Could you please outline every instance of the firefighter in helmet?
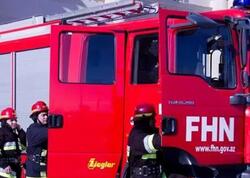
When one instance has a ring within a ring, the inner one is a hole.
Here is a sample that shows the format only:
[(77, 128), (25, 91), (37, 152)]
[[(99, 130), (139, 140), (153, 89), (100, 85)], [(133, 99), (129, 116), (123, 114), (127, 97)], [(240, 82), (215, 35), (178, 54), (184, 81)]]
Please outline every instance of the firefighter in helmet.
[(35, 122), (28, 127), (27, 132), (27, 158), (28, 158), (26, 162), (26, 178), (32, 177), (41, 178), (45, 178), (47, 177), (46, 173), (47, 165), (47, 155), (48, 133), (48, 129), (47, 125), (48, 119), (48, 107), (45, 102), (41, 101), (38, 101), (32, 105), (30, 118)]
[(147, 104), (143, 104), (136, 107), (133, 120), (134, 126), (131, 131), (129, 137), (128, 143), (128, 147), (129, 157), (128, 157), (130, 177), (133, 178), (160, 178), (162, 175), (161, 167), (157, 158), (156, 153), (160, 147), (161, 143), (159, 132), (155, 125), (155, 117), (156, 113), (153, 105)]
[(10, 107), (6, 108), (7, 109), (2, 110), (0, 117), (1, 124), (0, 133), (0, 177), (9, 178), (16, 178), (14, 177), (20, 178), (21, 176), (21, 152), (25, 149), (26, 143), (26, 136), (25, 132), (20, 126), (17, 122), (17, 118), (16, 113), (14, 109)]

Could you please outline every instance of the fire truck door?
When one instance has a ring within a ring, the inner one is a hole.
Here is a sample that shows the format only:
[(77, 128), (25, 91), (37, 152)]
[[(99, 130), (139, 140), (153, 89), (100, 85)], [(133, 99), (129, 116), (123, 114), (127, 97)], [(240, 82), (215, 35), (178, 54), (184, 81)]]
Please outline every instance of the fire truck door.
[(244, 106), (239, 103), (236, 105), (230, 104), (230, 97), (238, 94), (243, 93), (238, 69), (240, 65), (238, 57), (233, 54), (232, 46), (234, 45), (232, 34), (228, 26), (222, 24), (218, 25), (214, 22), (202, 17), (192, 17), (197, 22), (195, 26), (192, 20), (186, 20), (184, 13), (180, 14), (183, 18), (178, 18), (172, 17), (163, 9), (160, 13), (160, 57), (162, 85), (162, 143), (164, 147), (174, 147), (179, 150), (183, 150), (193, 156), (198, 163), (207, 165), (216, 164), (228, 164), (243, 163), (244, 143)]
[(155, 108), (158, 114), (159, 93), (159, 89), (158, 58), (158, 34), (157, 30), (141, 30), (143, 31), (132, 32), (128, 33), (128, 39), (127, 52), (127, 56), (126, 85), (125, 116), (127, 120), (125, 124), (127, 125), (127, 131), (128, 133), (131, 127), (130, 121), (134, 113), (135, 108), (137, 105), (147, 103), (155, 105)]
[(50, 85), (50, 112), (52, 117), (50, 121), (48, 159), (48, 177), (86, 177), (90, 178), (103, 177), (115, 177), (118, 170), (122, 153), (123, 110), (122, 106), (123, 100), (123, 86), (124, 80), (123, 72), (118, 71), (123, 68), (124, 54), (123, 48), (124, 36), (122, 32), (117, 33), (101, 27), (83, 27), (61, 26), (56, 26), (52, 28), (52, 43), (51, 62)]

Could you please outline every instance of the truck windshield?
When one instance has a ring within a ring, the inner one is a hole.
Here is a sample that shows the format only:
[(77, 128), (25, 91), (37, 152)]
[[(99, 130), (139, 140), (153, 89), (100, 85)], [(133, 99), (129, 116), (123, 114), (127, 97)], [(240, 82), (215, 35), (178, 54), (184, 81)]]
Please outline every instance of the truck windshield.
[(225, 26), (218, 26), (220, 27), (208, 28), (199, 28), (184, 30), (177, 32), (176, 39), (176, 47), (175, 60), (170, 67), (170, 72), (177, 74), (195, 75), (203, 78), (208, 83), (212, 86), (218, 88), (234, 88), (236, 84), (236, 78), (235, 63), (233, 55), (233, 47), (230, 30)]

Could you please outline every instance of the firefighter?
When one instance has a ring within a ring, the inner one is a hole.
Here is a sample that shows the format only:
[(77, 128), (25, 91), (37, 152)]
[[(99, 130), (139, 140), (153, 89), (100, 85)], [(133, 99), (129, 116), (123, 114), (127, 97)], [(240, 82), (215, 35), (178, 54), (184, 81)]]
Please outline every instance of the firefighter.
[(156, 113), (153, 105), (147, 104), (143, 104), (136, 107), (133, 120), (134, 126), (131, 131), (129, 136), (128, 145), (128, 149), (129, 155), (128, 160), (129, 166), (130, 178), (158, 178), (162, 177), (162, 173), (160, 164), (157, 158), (157, 154), (156, 153), (159, 148), (161, 144), (159, 132), (155, 125), (155, 117)]
[(0, 133), (0, 147), (1, 151), (0, 158), (0, 177), (9, 178), (13, 178), (15, 177), (20, 178), (21, 176), (21, 152), (25, 149), (26, 143), (26, 136), (25, 132), (20, 126), (17, 122), (17, 120), (16, 113), (14, 109), (10, 107), (6, 108), (6, 109), (2, 110), (0, 117), (1, 124)]
[(27, 132), (27, 158), (28, 158), (26, 162), (26, 178), (46, 178), (47, 160), (47, 155), (48, 133), (48, 129), (47, 125), (48, 119), (48, 108), (45, 102), (41, 101), (38, 101), (32, 105), (30, 118), (35, 122), (28, 127)]

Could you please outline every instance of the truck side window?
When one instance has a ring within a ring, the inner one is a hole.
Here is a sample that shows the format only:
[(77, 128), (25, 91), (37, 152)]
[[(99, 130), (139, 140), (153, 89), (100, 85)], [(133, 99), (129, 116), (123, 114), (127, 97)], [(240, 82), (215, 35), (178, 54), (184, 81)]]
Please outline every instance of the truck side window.
[(0, 75), (5, 77), (1, 77), (0, 84), (0, 100), (1, 100), (0, 104), (0, 108), (1, 110), (8, 106), (11, 106), (12, 96), (12, 71), (13, 73), (11, 66), (12, 65), (11, 54), (9, 53), (7, 54), (1, 54), (0, 57)]
[(175, 62), (173, 62), (172, 66), (169, 65), (170, 72), (177, 74), (195, 75), (200, 77), (204, 79), (210, 85), (216, 88), (234, 88), (236, 85), (236, 74), (232, 43), (231, 36), (230, 32), (226, 26), (219, 26), (221, 27), (207, 28), (199, 28), (186, 30), (178, 32), (176, 38), (176, 47)]
[(133, 84), (146, 84), (157, 83), (158, 81), (158, 35), (156, 34), (152, 34), (148, 35), (144, 35), (138, 36), (135, 38), (133, 54), (132, 74), (132, 78), (131, 80)]
[(114, 35), (110, 34), (97, 34), (75, 33), (68, 32), (61, 34), (60, 49), (59, 74), (59, 80), (63, 82), (74, 83), (100, 84), (113, 84), (115, 77), (115, 49), (114, 51), (115, 44), (115, 40)]

